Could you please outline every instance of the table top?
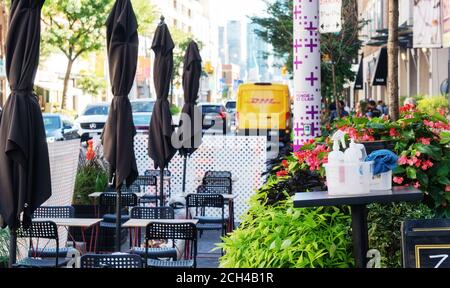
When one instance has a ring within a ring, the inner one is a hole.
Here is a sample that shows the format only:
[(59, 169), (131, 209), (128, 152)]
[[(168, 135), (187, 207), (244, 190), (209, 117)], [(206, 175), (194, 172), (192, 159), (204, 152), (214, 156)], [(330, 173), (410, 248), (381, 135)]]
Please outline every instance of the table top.
[(58, 226), (74, 227), (87, 228), (91, 227), (101, 222), (103, 220), (101, 219), (92, 219), (72, 218), (49, 218), (45, 219), (41, 218), (36, 218), (32, 220), (37, 222), (44, 221), (51, 221), (55, 223)]
[(198, 220), (184, 219), (178, 219), (156, 220), (136, 219), (131, 219), (128, 221), (121, 225), (124, 228), (143, 228), (147, 227), (147, 225), (151, 223), (172, 224), (192, 224), (196, 225), (198, 222)]
[(373, 191), (369, 194), (363, 195), (354, 195), (338, 196), (330, 195), (326, 192), (297, 193), (294, 197), (294, 207), (297, 208), (311, 207), (330, 206), (353, 205), (365, 205), (373, 203), (411, 202), (423, 200), (423, 192), (417, 189), (404, 187), (395, 187), (391, 190), (383, 191)]
[[(106, 193), (116, 193), (114, 192), (95, 192), (87, 196), (90, 198), (100, 198), (101, 194)], [(132, 194), (136, 194), (138, 198), (140, 198), (144, 197), (147, 193), (134, 193)], [(123, 192), (122, 194), (124, 194)]]
[[(236, 195), (232, 194), (219, 194), (223, 196), (224, 200), (228, 201), (233, 200), (237, 197)], [(198, 193), (184, 193), (186, 194), (181, 194), (182, 197), (185, 198), (190, 195), (195, 195)], [(211, 194), (203, 194), (206, 195), (213, 195)]]

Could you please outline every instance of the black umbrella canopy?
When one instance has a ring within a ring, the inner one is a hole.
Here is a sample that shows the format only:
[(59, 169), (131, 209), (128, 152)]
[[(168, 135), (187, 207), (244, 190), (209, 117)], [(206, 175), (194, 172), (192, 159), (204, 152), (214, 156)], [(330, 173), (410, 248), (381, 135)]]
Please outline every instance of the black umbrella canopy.
[(149, 155), (153, 160), (155, 164), (155, 169), (158, 168), (162, 169), (166, 168), (168, 164), (176, 153), (176, 149), (172, 146), (171, 138), (174, 131), (168, 98), (173, 70), (173, 54), (174, 44), (168, 28), (166, 24), (162, 22), (157, 28), (153, 41), (152, 48), (155, 54), (154, 69), (154, 83), (157, 96), (157, 100), (154, 108), (150, 125), (149, 138)]
[[(193, 41), (191, 41), (188, 46), (184, 59), (183, 74), (183, 79), (184, 99), (185, 103), (182, 112), (182, 118), (180, 124), (180, 128), (182, 131), (182, 147), (179, 151), (182, 156), (187, 157), (193, 154), (201, 144), (202, 132), (202, 116), (201, 112), (197, 106), (198, 96), (200, 85), (200, 81), (202, 70), (202, 61), (197, 43)], [(183, 117), (188, 117), (190, 125), (184, 125)]]
[(120, 189), (123, 183), (130, 185), (136, 180), (138, 173), (135, 156), (133, 139), (136, 134), (135, 127), (133, 121), (131, 105), (128, 96), (132, 88), (134, 82), (137, 66), (139, 40), (137, 30), (138, 26), (136, 17), (131, 4), (129, 0), (117, 0), (107, 21), (107, 48), (108, 52), (109, 68), (112, 90), (114, 96), (107, 121), (102, 138), (103, 142), (105, 159), (109, 162), (111, 174), (115, 173), (115, 183), (116, 189)]
[(0, 125), (0, 214), (3, 221), (0, 226), (8, 226), (15, 230), (20, 224), (19, 216), (23, 212), (24, 227), (30, 225), (32, 213), (47, 200), (51, 197), (51, 183), (49, 159), (46, 137), (41, 110), (37, 97), (33, 93), (34, 81), (39, 61), (41, 8), (45, 0), (12, 0), (11, 5), (9, 29), (6, 41), (6, 71), (12, 92), (5, 104)]

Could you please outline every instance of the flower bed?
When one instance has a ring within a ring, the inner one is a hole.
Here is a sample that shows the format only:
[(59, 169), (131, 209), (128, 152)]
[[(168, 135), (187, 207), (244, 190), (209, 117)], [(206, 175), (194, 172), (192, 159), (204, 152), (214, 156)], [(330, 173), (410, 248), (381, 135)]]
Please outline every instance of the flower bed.
[[(323, 164), (327, 163), (331, 140), (329, 136), (338, 130), (347, 131), (347, 138), (352, 138), (359, 142), (389, 141), (393, 151), (400, 156), (399, 166), (394, 172), (394, 185), (414, 186), (424, 192), (426, 205), (408, 204), (371, 205), (369, 215), (370, 246), (381, 251), (384, 267), (400, 267), (400, 240), (399, 225), (402, 220), (436, 217), (450, 217), (450, 146), (450, 123), (439, 113), (430, 115), (419, 111), (414, 106), (406, 106), (401, 109), (401, 120), (393, 122), (383, 117), (370, 120), (366, 118), (345, 118), (327, 126), (323, 137), (310, 141), (299, 150), (286, 156), (273, 170), (271, 176), (252, 201), (248, 215), (244, 218), (241, 227), (226, 238), (222, 246), (227, 254), (221, 259), (221, 267), (348, 267), (352, 265), (351, 239), (348, 208), (340, 207), (332, 210), (324, 209), (293, 209), (291, 196), (300, 191), (324, 191), (326, 182)], [(336, 257), (335, 251), (340, 251)]]

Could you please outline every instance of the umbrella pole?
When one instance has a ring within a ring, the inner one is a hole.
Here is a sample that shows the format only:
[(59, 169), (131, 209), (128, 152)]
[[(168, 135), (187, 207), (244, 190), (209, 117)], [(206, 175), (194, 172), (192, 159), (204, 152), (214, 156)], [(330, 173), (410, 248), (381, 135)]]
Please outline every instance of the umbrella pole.
[(183, 179), (182, 192), (185, 193), (186, 191), (186, 178), (187, 162), (187, 156), (184, 157), (183, 175)]
[(120, 252), (121, 250), (121, 193), (121, 189), (118, 189), (117, 191), (116, 210), (116, 240), (115, 247), (116, 252)]
[(9, 260), (9, 268), (12, 268), (13, 265), (16, 264), (17, 250), (17, 234), (15, 229), (10, 229), (10, 241)]
[(161, 168), (160, 171), (160, 207), (164, 207), (164, 168)]

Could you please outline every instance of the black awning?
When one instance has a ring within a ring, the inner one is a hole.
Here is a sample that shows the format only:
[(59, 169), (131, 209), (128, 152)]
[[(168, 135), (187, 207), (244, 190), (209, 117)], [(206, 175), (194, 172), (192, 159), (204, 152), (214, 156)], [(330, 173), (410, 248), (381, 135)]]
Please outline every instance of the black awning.
[(386, 86), (387, 84), (388, 60), (387, 49), (388, 48), (384, 47), (380, 49), (379, 55), (377, 59), (375, 70), (372, 81), (372, 86)]
[(358, 70), (356, 77), (354, 86), (354, 90), (363, 90), (363, 78), (364, 75), (363, 70), (363, 63), (364, 55), (362, 55), (361, 58)]

